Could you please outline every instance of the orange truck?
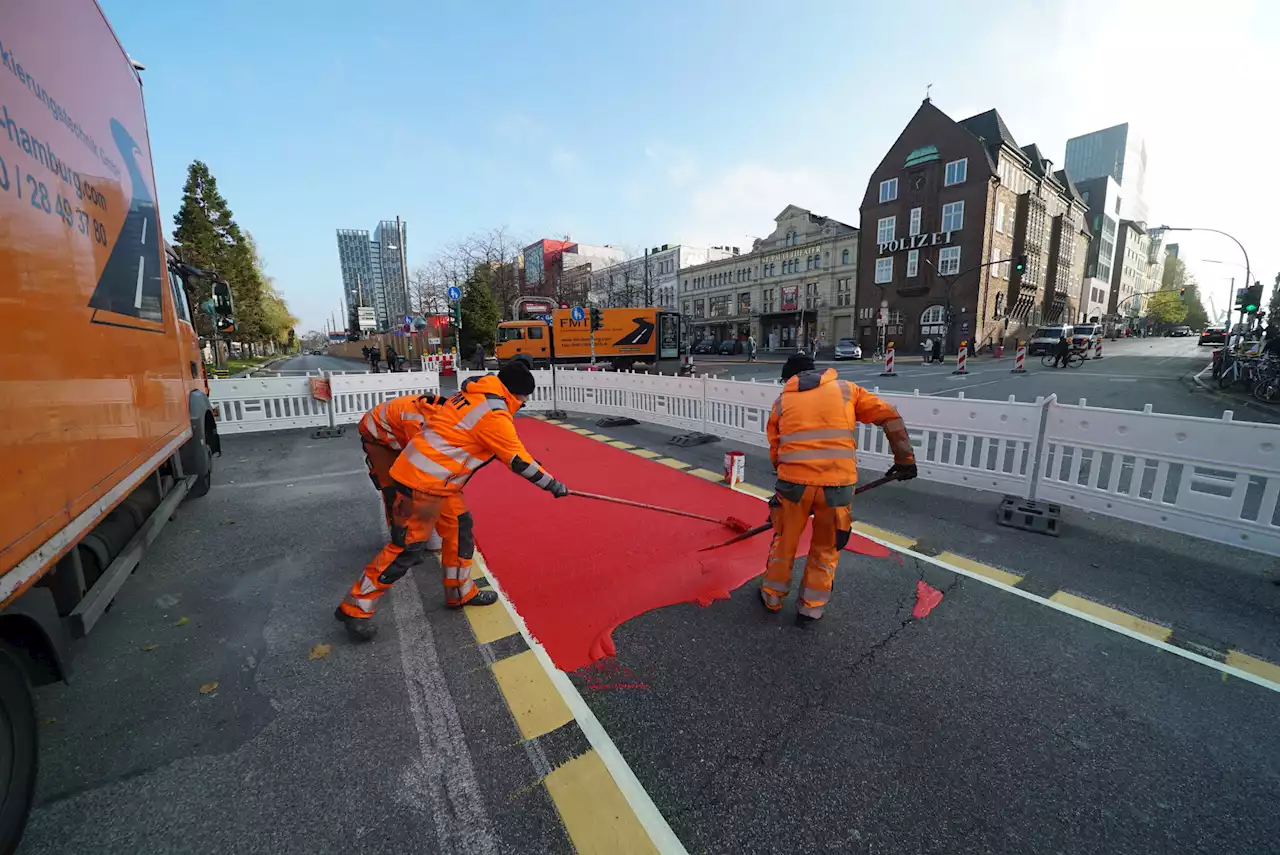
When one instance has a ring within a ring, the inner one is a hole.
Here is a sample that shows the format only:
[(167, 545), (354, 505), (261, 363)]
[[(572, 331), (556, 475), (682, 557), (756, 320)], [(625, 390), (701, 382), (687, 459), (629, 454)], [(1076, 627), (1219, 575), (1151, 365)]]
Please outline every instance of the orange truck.
[(0, 854), (16, 849), (34, 793), (38, 751), (33, 686), (65, 677), (70, 654), (92, 628), (181, 500), (208, 492), (219, 442), (185, 280), (205, 273), (180, 264), (163, 243), (140, 76), (94, 0), (0, 2), (0, 291), (4, 328), (0, 338), (0, 693)]
[[(594, 331), (594, 355), (597, 360), (611, 362), (615, 368), (629, 368), (636, 362), (654, 363), (662, 359), (676, 359), (679, 354), (680, 316), (676, 313), (653, 308), (599, 308), (601, 327)], [(536, 366), (591, 361), (593, 350), (590, 309), (555, 309), (548, 319), (517, 320), (500, 323), (495, 354), (500, 364), (506, 364), (518, 356), (530, 358)], [(574, 320), (574, 313), (581, 313), (581, 320)]]

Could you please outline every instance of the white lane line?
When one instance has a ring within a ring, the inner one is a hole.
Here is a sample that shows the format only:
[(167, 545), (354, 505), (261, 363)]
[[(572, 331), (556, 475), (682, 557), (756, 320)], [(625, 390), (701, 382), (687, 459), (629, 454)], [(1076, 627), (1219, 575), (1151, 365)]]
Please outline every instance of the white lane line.
[(145, 246), (146, 242), (147, 228), (146, 229), (148, 220), (144, 217), (142, 222), (141, 239), (141, 244)]
[(135, 295), (135, 307), (140, 309), (143, 297), (144, 278), (145, 266), (145, 256), (140, 256), (137, 275), (137, 279)]
[(1135, 378), (1117, 377), (1108, 378), (1108, 382), (1127, 383), (1136, 383), (1139, 381)]
[(456, 706), (441, 668), (431, 629), (423, 611), (420, 591), (411, 572), (390, 591), (399, 638), (399, 652), (420, 753), (404, 771), (404, 783), (409, 792), (428, 796), (440, 852), (497, 854), (499, 849), (484, 803)]
[[(988, 585), (1049, 608), (1072, 616), (1140, 642), (1276, 692), (1280, 693), (1280, 684), (1242, 670), (1117, 625), (1062, 604), (954, 565), (940, 559), (917, 552), (909, 548), (859, 532), (860, 535), (892, 550)], [(738, 491), (763, 501), (768, 499), (743, 491)]]
[(663, 855), (687, 855), (687, 851), (669, 825), (588, 705), (566, 674), (556, 667), (540, 643), (530, 632), (522, 617), (509, 602), (498, 581), (477, 549), (473, 558), (500, 599), (521, 634), (573, 715), (583, 733), (606, 767), (655, 847)]

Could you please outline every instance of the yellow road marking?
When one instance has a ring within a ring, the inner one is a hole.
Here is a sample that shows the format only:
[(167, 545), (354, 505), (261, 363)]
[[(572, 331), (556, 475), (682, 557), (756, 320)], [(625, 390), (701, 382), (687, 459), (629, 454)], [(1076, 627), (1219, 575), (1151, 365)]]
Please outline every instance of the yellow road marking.
[(488, 607), (467, 607), (462, 609), (468, 620), (479, 644), (487, 644), (505, 637), (516, 634), (518, 630), (506, 610)]
[(588, 436), (593, 435), (593, 432), (588, 429), (579, 427), (569, 427), (568, 430), (575, 433)]
[(612, 442), (612, 438), (606, 435), (600, 434), (586, 434), (589, 436), (600, 441), (611, 444)]
[(690, 468), (690, 464), (684, 462), (673, 458), (659, 458), (655, 462), (677, 469), (682, 470)]
[(545, 418), (544, 421), (549, 424), (556, 425), (562, 425), (563, 423), (562, 421), (548, 418)]
[(661, 456), (656, 452), (641, 448), (630, 449), (630, 452), (646, 459), (652, 459)]
[(718, 482), (723, 482), (723, 474), (700, 468), (688, 470), (688, 474), (702, 478), (709, 481)]
[(496, 662), (491, 668), (523, 737), (527, 740), (542, 736), (572, 720), (573, 715), (530, 649)]
[(1249, 655), (1237, 650), (1230, 650), (1227, 655), (1225, 664), (1247, 672), (1280, 685), (1280, 665), (1275, 664)]
[(622, 441), (610, 441), (608, 444), (616, 448), (627, 450), (635, 449), (635, 445)]
[(855, 531), (868, 536), (873, 537), (902, 548), (912, 548), (918, 541), (861, 521), (854, 521), (852, 527)]
[(985, 564), (980, 563), (948, 551), (939, 554), (937, 558), (979, 575), (1007, 585), (1014, 586), (1020, 583), (1023, 577)]
[(1164, 643), (1172, 635), (1172, 629), (1146, 620), (1127, 613), (1063, 591), (1057, 591), (1049, 600), (1067, 606), (1096, 618), (1130, 630)]
[(740, 482), (735, 488), (736, 490), (765, 499), (771, 498), (774, 494), (772, 490), (768, 490), (758, 486), (744, 482)]
[(593, 748), (552, 771), (543, 781), (558, 811), (576, 852), (580, 855), (640, 855), (644, 853), (658, 853), (613, 778)]
[(470, 575), (471, 579), (475, 580), (484, 579), (484, 573), (479, 562), (473, 562)]

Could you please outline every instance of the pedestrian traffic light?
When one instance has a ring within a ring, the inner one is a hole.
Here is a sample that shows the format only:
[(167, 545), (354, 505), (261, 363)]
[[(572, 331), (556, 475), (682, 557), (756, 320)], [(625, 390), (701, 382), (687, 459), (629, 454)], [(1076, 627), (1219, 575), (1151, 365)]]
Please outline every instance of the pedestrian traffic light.
[(592, 332), (603, 328), (602, 312), (599, 308), (593, 307), (590, 310), (590, 328)]
[(1021, 273), (1025, 272), (1028, 266), (1028, 256), (1025, 254), (1020, 254), (1014, 257), (1014, 268), (1016, 272)]
[(1260, 283), (1256, 283), (1246, 290), (1242, 308), (1246, 313), (1254, 313), (1259, 309), (1262, 296), (1262, 287)]
[(461, 305), (459, 300), (451, 305), (449, 319), (450, 325), (459, 330), (463, 328)]
[(1185, 297), (1186, 291), (1187, 289), (1184, 287), (1180, 287), (1179, 290), (1179, 296), (1181, 297)]

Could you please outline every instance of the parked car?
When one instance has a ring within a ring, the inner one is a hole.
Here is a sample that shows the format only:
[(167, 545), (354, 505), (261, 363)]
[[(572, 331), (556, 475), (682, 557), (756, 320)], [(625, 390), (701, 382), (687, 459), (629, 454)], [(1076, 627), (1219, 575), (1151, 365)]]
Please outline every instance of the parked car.
[(1212, 326), (1207, 328), (1199, 335), (1198, 345), (1213, 344), (1226, 344), (1226, 329), (1220, 326)]
[(1064, 334), (1069, 340), (1073, 335), (1073, 328), (1069, 325), (1038, 328), (1028, 343), (1028, 355), (1037, 356), (1052, 352), (1060, 339)]
[(1178, 326), (1173, 329), (1171, 333), (1172, 337), (1186, 337), (1192, 335), (1191, 329), (1187, 326)]
[(861, 347), (855, 340), (846, 338), (838, 341), (834, 349), (834, 360), (855, 359), (861, 359), (863, 355)]
[(720, 343), (718, 350), (719, 354), (724, 355), (731, 355), (737, 352), (738, 342), (733, 339), (727, 339)]
[(714, 341), (708, 338), (700, 341), (693, 346), (692, 354), (712, 354), (716, 352), (716, 346)]
[(1077, 349), (1088, 349), (1093, 347), (1095, 343), (1103, 334), (1103, 327), (1099, 324), (1086, 323), (1072, 326), (1072, 331), (1069, 336), (1072, 348)]

